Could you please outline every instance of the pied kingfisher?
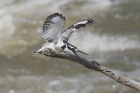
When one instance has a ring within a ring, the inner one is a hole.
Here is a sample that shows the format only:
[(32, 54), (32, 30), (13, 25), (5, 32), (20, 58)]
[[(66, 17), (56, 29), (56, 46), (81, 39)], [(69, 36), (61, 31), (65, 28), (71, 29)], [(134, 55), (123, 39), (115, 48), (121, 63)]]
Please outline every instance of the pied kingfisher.
[(43, 25), (43, 30), (42, 34), (44, 38), (46, 41), (46, 43), (41, 47), (43, 48), (41, 48), (35, 52), (34, 53), (44, 54), (44, 52), (43, 52), (45, 48), (50, 48), (54, 50), (58, 50), (56, 51), (67, 53), (63, 50), (67, 49), (65, 48), (69, 49), (71, 51), (80, 59), (80, 57), (75, 53), (77, 52), (82, 53), (86, 55), (89, 55), (80, 50), (75, 46), (69, 43), (68, 44), (68, 40), (72, 33), (80, 28), (90, 25), (94, 23), (96, 19), (90, 18), (92, 19), (82, 20), (72, 25), (63, 32), (62, 32), (64, 28), (65, 21), (65, 17), (62, 14), (56, 13), (53, 14), (47, 17)]

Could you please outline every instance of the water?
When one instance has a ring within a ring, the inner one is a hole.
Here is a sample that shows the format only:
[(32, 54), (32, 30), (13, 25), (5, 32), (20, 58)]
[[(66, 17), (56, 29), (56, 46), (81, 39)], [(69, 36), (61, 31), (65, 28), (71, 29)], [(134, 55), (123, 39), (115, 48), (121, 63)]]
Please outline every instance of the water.
[(113, 93), (125, 93), (123, 92), (132, 93), (139, 93), (135, 90), (119, 84), (106, 76), (95, 71), (89, 70), (82, 66), (76, 63), (70, 61), (59, 59), (46, 57), (42, 55), (32, 55), (33, 52), (40, 48), (45, 41), (41, 35), (42, 27), (44, 20), (47, 16), (55, 12), (59, 12), (66, 16), (66, 23), (65, 28), (69, 27), (73, 23), (80, 20), (93, 17), (98, 19), (97, 23), (90, 26), (82, 29), (76, 32), (71, 36), (70, 41), (80, 49), (91, 55), (89, 57), (82, 55), (81, 56), (90, 60), (95, 60), (100, 63), (104, 65), (118, 73), (132, 79), (140, 82), (140, 30), (139, 32), (140, 27), (139, 24), (140, 16), (139, 9), (140, 11), (139, 0), (100, 0), (102, 1), (94, 0), (83, 1), (81, 0), (60, 0), (62, 1), (54, 0), (49, 1), (47, 0), (38, 1), (10, 0), (6, 1), (2, 0), (0, 2), (0, 68), (0, 93)]

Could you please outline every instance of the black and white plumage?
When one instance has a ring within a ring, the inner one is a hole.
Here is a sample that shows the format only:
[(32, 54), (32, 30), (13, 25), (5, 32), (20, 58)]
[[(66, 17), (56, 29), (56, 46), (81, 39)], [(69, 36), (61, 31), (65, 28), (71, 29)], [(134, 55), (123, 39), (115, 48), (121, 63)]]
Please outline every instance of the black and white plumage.
[(81, 28), (92, 24), (95, 23), (96, 19), (91, 18), (93, 19), (82, 20), (72, 25), (67, 29), (63, 32), (62, 37), (65, 41), (68, 41), (69, 38), (73, 32)]
[(62, 14), (56, 13), (54, 14), (53, 14), (49, 16), (48, 16), (43, 25), (43, 33), (42, 34), (44, 38), (47, 42), (56, 42), (62, 37), (62, 33), (65, 22), (65, 17), (62, 16)]
[(49, 48), (56, 50), (60, 52), (63, 52), (67, 53), (63, 50), (65, 50), (65, 48), (67, 48), (71, 51), (79, 58), (79, 56), (75, 53), (78, 52), (88, 55), (87, 54), (83, 52), (73, 45), (69, 43), (68, 44), (68, 40), (72, 33), (80, 28), (90, 25), (96, 22), (94, 21), (97, 19), (89, 19), (80, 21), (72, 25), (67, 29), (63, 32), (62, 32), (64, 28), (65, 21), (65, 17), (61, 14), (57, 13), (55, 13), (53, 14), (49, 16), (48, 16), (43, 25), (43, 30), (42, 34), (43, 36), (46, 41), (46, 43), (37, 51), (34, 53), (38, 53), (43, 54), (43, 51), (46, 47)]

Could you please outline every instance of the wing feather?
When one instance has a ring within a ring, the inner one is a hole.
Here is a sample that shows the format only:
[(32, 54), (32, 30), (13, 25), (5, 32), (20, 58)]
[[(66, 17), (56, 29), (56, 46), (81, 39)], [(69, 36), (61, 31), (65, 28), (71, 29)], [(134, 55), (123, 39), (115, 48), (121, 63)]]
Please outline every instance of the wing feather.
[(69, 38), (74, 31), (86, 26), (90, 25), (94, 23), (95, 23), (96, 19), (92, 19), (94, 18), (91, 19), (83, 20), (76, 23), (71, 26), (63, 32), (62, 36), (63, 40), (68, 41)]
[(43, 30), (42, 34), (45, 40), (49, 42), (52, 42), (57, 41), (61, 36), (62, 38), (62, 32), (65, 22), (65, 18), (62, 14), (56, 13), (53, 14), (47, 17), (43, 25)]

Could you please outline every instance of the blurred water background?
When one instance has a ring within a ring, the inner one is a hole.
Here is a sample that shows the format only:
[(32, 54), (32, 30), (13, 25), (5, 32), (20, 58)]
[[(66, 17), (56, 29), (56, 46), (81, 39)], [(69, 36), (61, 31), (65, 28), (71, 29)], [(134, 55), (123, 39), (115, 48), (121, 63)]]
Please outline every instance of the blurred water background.
[(46, 17), (51, 14), (55, 12), (60, 12), (66, 17), (66, 21), (65, 28), (69, 27), (72, 24), (80, 20), (90, 18), (96, 18), (98, 19), (97, 23), (85, 28), (81, 29), (73, 34), (70, 39), (70, 42), (75, 45), (80, 49), (84, 51), (90, 55), (89, 57), (83, 55), (79, 55), (90, 60), (95, 60), (103, 65), (104, 65), (116, 72), (127, 77), (140, 82), (140, 0), (0, 0), (0, 93), (138, 93), (138, 91), (134, 90), (118, 83), (104, 75), (92, 70), (87, 69), (81, 65), (70, 61), (53, 58), (46, 57), (42, 55), (32, 55), (33, 52), (40, 48), (45, 41), (42, 36), (42, 25)]

